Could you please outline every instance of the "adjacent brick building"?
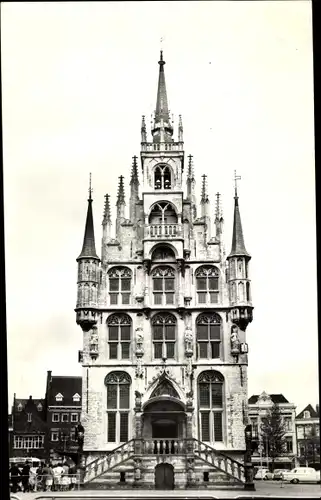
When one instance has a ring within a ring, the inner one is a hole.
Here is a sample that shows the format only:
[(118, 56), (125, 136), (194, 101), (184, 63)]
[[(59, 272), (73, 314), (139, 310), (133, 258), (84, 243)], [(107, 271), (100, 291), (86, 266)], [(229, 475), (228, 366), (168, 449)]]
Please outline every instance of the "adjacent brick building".
[(74, 457), (78, 449), (78, 445), (75, 434), (75, 429), (80, 421), (81, 409), (82, 381), (81, 377), (52, 376), (52, 371), (47, 371), (46, 393), (44, 399), (33, 399), (30, 395), (29, 399), (18, 399), (15, 394), (11, 414), (9, 418), (9, 448), (11, 457), (59, 458), (65, 455)]
[(47, 429), (48, 429), (46, 446), (49, 451), (50, 456), (52, 456), (76, 453), (78, 448), (75, 429), (80, 421), (81, 408), (82, 381), (81, 377), (67, 376), (52, 376), (52, 371), (47, 372), (46, 396), (47, 418)]
[(252, 462), (256, 465), (262, 465), (269, 468), (272, 461), (269, 455), (269, 445), (262, 437), (261, 428), (262, 420), (266, 415), (268, 411), (272, 409), (273, 405), (277, 405), (283, 417), (286, 431), (285, 437), (286, 447), (283, 454), (275, 458), (274, 464), (275, 468), (291, 468), (296, 465), (297, 447), (295, 427), (295, 416), (296, 406), (288, 401), (283, 394), (274, 394), (268, 395), (265, 391), (260, 395), (254, 395), (249, 398), (248, 405), (250, 422), (252, 426), (253, 452)]
[[(185, 158), (182, 119), (178, 119), (177, 140), (173, 138), (173, 126), (168, 109), (163, 57), (161, 53), (156, 108), (150, 139), (142, 117), (140, 162), (134, 157), (131, 171), (129, 200), (126, 200), (124, 178), (120, 176), (116, 206), (115, 235), (112, 230), (109, 194), (106, 199), (102, 225), (101, 258), (96, 253), (93, 221), (91, 187), (89, 193), (86, 224), (82, 250), (78, 258), (78, 274), (76, 320), (83, 330), (83, 350), (81, 358), (83, 369), (82, 415), (85, 431), (84, 454), (88, 463), (98, 457), (114, 456), (112, 451), (119, 446), (132, 458), (127, 463), (129, 477), (143, 486), (168, 487), (165, 471), (178, 488), (189, 483), (207, 481), (209, 476), (214, 477), (219, 468), (197, 462), (193, 453), (197, 440), (222, 452), (242, 462), (245, 449), (244, 427), (248, 417), (246, 327), (252, 319), (251, 283), (249, 267), (250, 255), (245, 249), (235, 176), (234, 221), (231, 250), (226, 258), (223, 236), (224, 222), (218, 192), (215, 201), (215, 217), (211, 218), (210, 195), (216, 187), (207, 185), (206, 176), (202, 176), (201, 200), (196, 199), (193, 157)], [(143, 459), (130, 455), (131, 438), (143, 439), (146, 447)], [(158, 467), (156, 454), (167, 450), (164, 470)], [(180, 451), (186, 438), (191, 440), (191, 457)], [(230, 476), (237, 473), (230, 468)]]
[(311, 404), (308, 404), (296, 417), (295, 422), (298, 453), (298, 457), (299, 461), (302, 466), (312, 466), (319, 470), (320, 470), (320, 418), (319, 405), (317, 405), (315, 410)]
[(14, 398), (11, 415), (12, 419), (12, 432), (10, 456), (15, 457), (30, 457), (45, 458), (46, 454), (45, 447), (46, 432), (47, 428), (46, 423), (46, 409), (44, 399), (35, 399), (31, 396), (27, 399), (16, 398), (16, 394), (14, 394)]

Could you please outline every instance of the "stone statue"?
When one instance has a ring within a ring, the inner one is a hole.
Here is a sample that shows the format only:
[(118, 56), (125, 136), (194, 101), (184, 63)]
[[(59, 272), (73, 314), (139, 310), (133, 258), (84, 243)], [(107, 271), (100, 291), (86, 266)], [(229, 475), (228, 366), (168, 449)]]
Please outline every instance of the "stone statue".
[(231, 342), (231, 350), (232, 354), (239, 353), (240, 351), (240, 341), (238, 331), (238, 327), (235, 325), (233, 325), (231, 329), (230, 344)]
[(144, 340), (144, 337), (142, 328), (137, 328), (136, 331), (136, 340), (137, 344), (143, 344)]
[(188, 325), (185, 330), (185, 349), (188, 350), (192, 350), (193, 334), (192, 330)]
[(142, 395), (139, 391), (135, 391), (135, 408), (136, 410), (140, 410), (141, 408), (141, 399)]

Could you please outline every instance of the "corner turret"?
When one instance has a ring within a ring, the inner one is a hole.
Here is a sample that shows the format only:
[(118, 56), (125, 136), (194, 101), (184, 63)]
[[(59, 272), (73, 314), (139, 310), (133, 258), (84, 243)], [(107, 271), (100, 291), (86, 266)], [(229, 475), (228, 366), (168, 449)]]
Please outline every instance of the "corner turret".
[(230, 303), (233, 308), (231, 311), (231, 320), (243, 330), (245, 330), (247, 326), (253, 319), (249, 273), (249, 262), (251, 258), (250, 254), (246, 251), (245, 247), (242, 227), (239, 206), (237, 190), (237, 182), (241, 177), (237, 176), (235, 171), (234, 179), (235, 183), (234, 210), (234, 217), (232, 243), (231, 251), (227, 258), (228, 262), (228, 276)]
[(100, 278), (100, 270), (99, 266), (100, 260), (96, 252), (92, 208), (92, 202), (91, 175), (90, 173), (89, 193), (87, 213), (82, 251), (76, 260), (78, 264), (78, 277), (77, 284), (78, 290), (77, 294), (76, 317), (77, 324), (80, 324), (83, 330), (89, 329), (96, 321), (96, 310), (98, 303), (98, 290)]

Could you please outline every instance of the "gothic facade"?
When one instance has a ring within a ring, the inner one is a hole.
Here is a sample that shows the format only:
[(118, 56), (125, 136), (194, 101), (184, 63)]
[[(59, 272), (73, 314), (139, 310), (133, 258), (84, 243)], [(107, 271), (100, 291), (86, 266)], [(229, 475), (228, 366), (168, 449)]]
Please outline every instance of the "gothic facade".
[[(155, 457), (164, 456), (168, 470), (175, 465), (176, 486), (195, 481), (205, 481), (222, 468), (204, 464), (198, 468), (193, 451), (197, 443), (242, 462), (245, 446), (244, 427), (247, 422), (247, 358), (246, 327), (252, 319), (251, 284), (249, 270), (250, 255), (245, 249), (236, 187), (234, 202), (234, 221), (231, 252), (226, 256), (223, 239), (223, 218), (218, 193), (216, 197), (216, 210), (212, 221), (206, 176), (202, 177), (202, 190), (200, 204), (196, 198), (193, 159), (191, 155), (185, 158), (182, 120), (180, 115), (176, 140), (168, 108), (163, 56), (161, 52), (155, 116), (150, 136), (142, 117), (140, 161), (134, 156), (131, 171), (129, 200), (125, 195), (124, 177), (120, 176), (117, 197), (117, 216), (113, 225), (110, 208), (110, 197), (106, 195), (102, 226), (101, 258), (97, 255), (94, 236), (91, 188), (89, 196), (83, 247), (78, 259), (78, 290), (76, 310), (76, 320), (83, 332), (83, 346), (82, 423), (85, 429), (83, 450), (88, 473), (93, 481), (100, 473), (88, 472), (92, 463), (100, 464), (107, 475), (115, 448), (128, 452), (128, 470), (131, 481), (151, 484), (158, 479), (155, 471), (159, 465)], [(134, 449), (129, 453), (129, 442), (134, 443)], [(112, 466), (115, 476), (118, 464)], [(184, 458), (190, 454), (188, 463)]]

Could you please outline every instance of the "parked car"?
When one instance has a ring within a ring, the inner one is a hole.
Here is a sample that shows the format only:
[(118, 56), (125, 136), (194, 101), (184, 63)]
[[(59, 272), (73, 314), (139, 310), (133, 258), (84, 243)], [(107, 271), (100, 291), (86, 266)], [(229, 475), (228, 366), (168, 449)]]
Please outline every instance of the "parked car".
[(282, 478), (282, 474), (286, 472), (290, 472), (290, 469), (275, 469), (273, 475), (273, 479), (276, 480), (281, 480)]
[(300, 483), (308, 482), (315, 483), (320, 483), (320, 471), (316, 471), (314, 468), (308, 467), (300, 467), (293, 469), (289, 472), (283, 472), (282, 475), (284, 481), (288, 481), (295, 484)]
[(270, 478), (268, 477), (270, 473), (268, 469), (266, 468), (259, 468), (256, 473), (254, 479), (259, 480), (266, 480)]

